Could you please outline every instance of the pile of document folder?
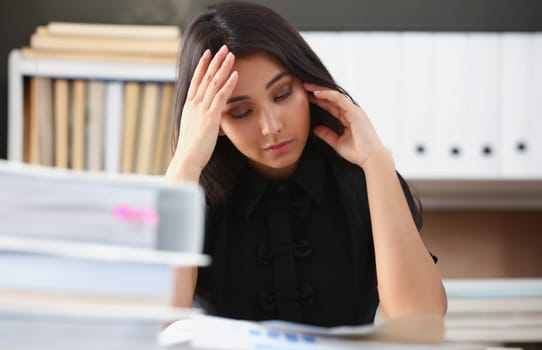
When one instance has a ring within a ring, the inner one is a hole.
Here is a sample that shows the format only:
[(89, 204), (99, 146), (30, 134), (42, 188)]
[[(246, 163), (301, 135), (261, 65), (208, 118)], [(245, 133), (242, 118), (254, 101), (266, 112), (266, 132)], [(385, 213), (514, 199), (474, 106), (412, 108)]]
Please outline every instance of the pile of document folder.
[(94, 174), (0, 162), (0, 220), (2, 224), (0, 230), (0, 348), (13, 349), (151, 349), (158, 348), (158, 335), (166, 323), (185, 317), (192, 311), (170, 307), (173, 288), (175, 267), (206, 265), (210, 259), (201, 254), (203, 246), (204, 200), (202, 190), (195, 184), (166, 185), (159, 177)]

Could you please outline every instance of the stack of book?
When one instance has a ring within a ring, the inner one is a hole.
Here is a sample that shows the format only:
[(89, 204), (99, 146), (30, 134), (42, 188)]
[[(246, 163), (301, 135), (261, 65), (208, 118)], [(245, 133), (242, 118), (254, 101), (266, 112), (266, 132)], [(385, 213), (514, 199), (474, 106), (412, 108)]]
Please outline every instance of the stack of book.
[(445, 319), (448, 340), (455, 341), (517, 343), (542, 342), (542, 279), (536, 278), (525, 279), (515, 278), (505, 279), (451, 279), (444, 282), (448, 297), (448, 312)]
[[(50, 23), (37, 28), (30, 41), (30, 47), (21, 49), (22, 57), (33, 60), (43, 67), (56, 65), (62, 71), (61, 67), (67, 63), (80, 62), (81, 78), (76, 73), (69, 76), (40, 74), (26, 77), (24, 84), (24, 141), (23, 160), (28, 163), (82, 170), (148, 174), (163, 174), (169, 161), (171, 146), (171, 133), (173, 126), (173, 80), (167, 81), (153, 79), (152, 72), (153, 67), (160, 66), (174, 67), (181, 38), (179, 28), (172, 26), (107, 25), (74, 23)], [(132, 65), (135, 71), (148, 67), (152, 71), (147, 80), (132, 81), (117, 79), (94, 79), (83, 73), (89, 66), (98, 64), (109, 65), (113, 64)]]
[(202, 192), (196, 184), (165, 185), (160, 177), (132, 175), (113, 175), (33, 166), (0, 161), (0, 184), (3, 192), (0, 198), (0, 275), (0, 348), (13, 349), (96, 349), (155, 349), (158, 333), (166, 322), (188, 316), (193, 310), (171, 308), (176, 267), (208, 264), (208, 258), (201, 254), (203, 247), (204, 201)]

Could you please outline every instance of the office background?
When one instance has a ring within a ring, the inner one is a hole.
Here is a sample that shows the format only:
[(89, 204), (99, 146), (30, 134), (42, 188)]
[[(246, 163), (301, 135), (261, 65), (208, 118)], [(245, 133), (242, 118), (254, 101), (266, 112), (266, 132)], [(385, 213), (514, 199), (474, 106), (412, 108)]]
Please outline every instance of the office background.
[[(274, 9), (284, 16), (300, 30), (381, 30), (442, 31), (542, 31), (542, 0), (378, 0), (338, 0), (331, 3), (326, 0), (302, 0), (297, 1), (277, 0), (260, 0), (253, 2), (261, 3)], [(0, 30), (2, 37), (0, 44), (0, 66), (4, 67), (0, 72), (0, 158), (5, 159), (7, 154), (7, 60), (10, 50), (28, 45), (30, 36), (37, 26), (53, 21), (72, 21), (104, 23), (166, 24), (184, 25), (189, 16), (203, 7), (219, 1), (205, 0), (101, 0), (91, 1), (50, 0), (45, 2), (38, 0), (0, 1)]]
[[(529, 341), (527, 349), (542, 349), (542, 342), (539, 317), (542, 313), (542, 257), (539, 252), (542, 245), (542, 185), (542, 178), (539, 173), (534, 177), (514, 178), (514, 174), (487, 173), (476, 181), (463, 177), (468, 171), (455, 177), (446, 171), (444, 180), (429, 174), (429, 180), (414, 182), (425, 208), (422, 236), (429, 250), (439, 257), (438, 268), (447, 283), (451, 320), (461, 312), (465, 287), (482, 298), (472, 300), (468, 310), (473, 312), (502, 311), (490, 299), (499, 293), (510, 293), (502, 307), (517, 313), (524, 301), (521, 296), (537, 298), (521, 316), (525, 316), (524, 322), (537, 322), (538, 328), (526, 323), (506, 334), (499, 329), (484, 338), (473, 329), (471, 334), (475, 338), (460, 338), (460, 333), (450, 333), (453, 339), (485, 341)], [(377, 31), (466, 32), (537, 32), (542, 33), (542, 0), (294, 0), (254, 1), (275, 9), (302, 31), (373, 30)], [(7, 61), (10, 50), (28, 45), (31, 35), (38, 26), (54, 21), (136, 24), (165, 24), (184, 25), (189, 17), (203, 7), (217, 0), (98, 0), (91, 2), (60, 0), (0, 1), (0, 25), (2, 36), (0, 43), (0, 64), (4, 66), (0, 73), (0, 158), (7, 157)], [(396, 84), (395, 75), (388, 74), (388, 86)], [(514, 119), (507, 119), (518, 125), (518, 116), (508, 112)], [(525, 335), (526, 328), (532, 330), (530, 338)], [(64, 272), (60, 272), (60, 280), (66, 280)], [(492, 284), (487, 284), (487, 279), (498, 279)], [(8, 268), (17, 264), (3, 264)]]

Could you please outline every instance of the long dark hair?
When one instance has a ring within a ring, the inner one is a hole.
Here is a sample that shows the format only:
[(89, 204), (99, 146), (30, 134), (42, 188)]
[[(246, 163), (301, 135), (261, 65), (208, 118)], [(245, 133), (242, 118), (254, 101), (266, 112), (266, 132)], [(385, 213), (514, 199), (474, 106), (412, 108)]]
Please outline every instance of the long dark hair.
[[(334, 80), (319, 58), (300, 35), (285, 19), (269, 8), (251, 3), (229, 2), (212, 6), (192, 20), (183, 33), (183, 42), (180, 53), (175, 106), (176, 120), (173, 143), (177, 144), (179, 130), (183, 107), (186, 101), (189, 85), (200, 57), (207, 48), (214, 55), (223, 44), (227, 45), (228, 49), (238, 57), (244, 57), (259, 52), (265, 52), (279, 61), (287, 71), (302, 81), (316, 84), (339, 91), (350, 97)], [(233, 189), (236, 180), (245, 163), (245, 158), (231, 143), (226, 137), (219, 137), (214, 151), (209, 162), (202, 172), (200, 182), (205, 191), (208, 205), (214, 207), (223, 203)], [(332, 115), (311, 103), (310, 108), (312, 125), (321, 124), (327, 125), (339, 133), (343, 132), (343, 127)]]

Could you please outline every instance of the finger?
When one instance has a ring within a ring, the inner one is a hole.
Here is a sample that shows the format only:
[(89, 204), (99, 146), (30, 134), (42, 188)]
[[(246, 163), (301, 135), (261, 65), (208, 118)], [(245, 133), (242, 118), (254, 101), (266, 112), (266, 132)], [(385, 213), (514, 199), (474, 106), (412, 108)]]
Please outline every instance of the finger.
[(313, 91), (314, 97), (319, 100), (324, 100), (328, 101), (332, 103), (341, 109), (341, 110), (346, 111), (352, 106), (352, 104), (345, 95), (335, 90), (331, 90), (327, 89), (328, 90), (317, 90)]
[(337, 146), (340, 138), (334, 131), (327, 127), (319, 125), (314, 128), (313, 131), (314, 134), (332, 147), (333, 149), (337, 151)]
[(191, 100), (195, 96), (204, 74), (208, 66), (210, 58), (210, 50), (206, 49), (202, 56), (201, 56), (191, 80), (187, 95), (187, 100)]
[(205, 95), (205, 93), (209, 84), (222, 64), (222, 63), (228, 52), (228, 48), (224, 45), (223, 45), (214, 56), (210, 62), (201, 82), (198, 88), (195, 98), (197, 100), (201, 100)]
[(235, 57), (230, 51), (226, 56), (220, 67), (211, 81), (204, 96), (203, 101), (203, 105), (207, 107), (211, 104), (216, 94), (223, 86), (229, 77), (234, 63)]
[(303, 85), (306, 90), (312, 92), (319, 90), (322, 90), (329, 89), (323, 86), (318, 85), (306, 82), (303, 82)]
[(221, 115), (221, 111), (222, 111), (225, 105), (227, 100), (231, 95), (237, 83), (238, 79), (238, 72), (234, 70), (229, 76), (227, 80), (219, 91), (215, 94), (210, 107), (211, 112), (216, 115)]

